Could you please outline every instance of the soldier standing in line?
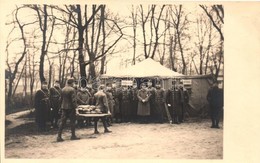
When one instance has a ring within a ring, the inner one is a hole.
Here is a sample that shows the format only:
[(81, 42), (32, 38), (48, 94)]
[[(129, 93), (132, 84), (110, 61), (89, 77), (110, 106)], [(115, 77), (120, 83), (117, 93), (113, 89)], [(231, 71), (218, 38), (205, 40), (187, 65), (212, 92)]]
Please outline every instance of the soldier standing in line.
[(89, 93), (90, 93), (89, 101), (89, 105), (95, 105), (94, 96), (95, 92), (96, 93), (94, 89), (92, 88), (92, 84), (87, 84), (87, 88)]
[(179, 89), (178, 85), (176, 85), (175, 81), (173, 81), (171, 89), (169, 89), (166, 96), (167, 96), (167, 101), (168, 107), (169, 105), (171, 109), (170, 109), (172, 116), (174, 125), (175, 124), (180, 124), (181, 108), (182, 108), (181, 97), (181, 93)]
[(150, 95), (149, 99), (150, 107), (150, 114), (151, 112), (150, 117), (151, 119), (150, 120), (154, 121), (155, 118), (156, 120), (157, 115), (156, 115), (155, 100), (155, 93), (156, 89), (152, 86), (152, 82), (150, 81), (148, 81), (147, 84), (148, 85), (147, 90), (148, 90)]
[(189, 100), (189, 95), (187, 89), (185, 89), (182, 83), (181, 83), (179, 87), (180, 92), (181, 96), (181, 107), (182, 105), (181, 110), (180, 122), (184, 122), (185, 120), (185, 115), (187, 112), (187, 108)]
[(50, 88), (50, 101), (51, 107), (50, 114), (51, 128), (57, 128), (58, 126), (57, 124), (60, 117), (59, 113), (61, 105), (61, 90), (59, 81), (55, 81), (54, 86)]
[[(113, 86), (112, 90), (112, 94), (114, 98), (115, 102), (115, 111), (114, 109), (115, 119), (116, 123), (122, 122), (122, 114), (121, 110), (122, 106), (121, 107), (122, 103), (122, 91), (120, 87), (119, 83), (115, 83), (117, 84), (111, 85)], [(119, 120), (120, 118), (120, 122)]]
[(131, 93), (130, 91), (131, 97), (131, 101), (130, 99), (131, 105), (131, 120), (134, 120), (132, 121), (136, 120), (137, 116), (137, 112), (138, 102), (137, 93), (138, 91), (137, 84), (133, 84), (133, 87), (131, 89)]
[(38, 127), (38, 131), (43, 132), (41, 131), (45, 132), (46, 130), (46, 122), (47, 122), (49, 118), (50, 106), (49, 95), (47, 83), (46, 81), (43, 81), (41, 87), (41, 89), (36, 92), (35, 97), (35, 101), (34, 99), (35, 105), (36, 118), (35, 119)]
[[(98, 89), (98, 92), (94, 95), (96, 103), (96, 107), (98, 110), (99, 108), (102, 113), (108, 113), (108, 110), (109, 108), (106, 94), (104, 93), (105, 87), (104, 85), (100, 85)], [(112, 131), (108, 130), (106, 121), (106, 117), (101, 117), (102, 122), (104, 127), (104, 133), (108, 133)], [(97, 125), (99, 118), (94, 118), (94, 127), (95, 129), (94, 134), (99, 134), (97, 127)]]
[(155, 99), (155, 105), (156, 115), (156, 119), (159, 123), (163, 123), (163, 122), (165, 118), (166, 112), (164, 106), (165, 108), (165, 97), (164, 92), (165, 92), (161, 87), (160, 83), (158, 83), (156, 84)]
[(128, 86), (123, 86), (122, 93), (122, 101), (121, 108), (122, 118), (122, 122), (129, 122), (131, 113), (131, 109), (130, 100), (131, 96), (130, 95), (130, 89), (129, 91)]
[(76, 93), (75, 89), (73, 86), (74, 80), (75, 79), (71, 78), (67, 80), (67, 84), (62, 90), (62, 102), (61, 107), (62, 113), (61, 118), (61, 122), (59, 126), (57, 141), (57, 142), (61, 142), (65, 140), (62, 139), (62, 131), (66, 123), (67, 118), (71, 119), (70, 120), (71, 130), (71, 140), (76, 140), (81, 139), (77, 137), (75, 133), (75, 129), (76, 111), (77, 106)]
[(150, 92), (147, 89), (145, 84), (143, 83), (141, 84), (141, 88), (138, 92), (137, 95), (139, 102), (138, 101), (138, 106), (137, 115), (138, 115), (141, 122), (142, 123), (146, 123), (148, 122), (148, 118), (150, 115), (150, 104), (149, 100), (150, 96)]

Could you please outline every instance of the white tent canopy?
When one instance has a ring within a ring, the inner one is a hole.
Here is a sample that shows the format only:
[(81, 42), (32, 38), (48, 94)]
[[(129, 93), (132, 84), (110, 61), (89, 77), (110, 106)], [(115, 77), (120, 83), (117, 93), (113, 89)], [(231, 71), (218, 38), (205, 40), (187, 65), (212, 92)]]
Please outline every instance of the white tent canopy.
[(118, 77), (118, 78), (131, 77), (135, 78), (150, 77), (170, 78), (185, 76), (181, 74), (171, 70), (165, 67), (158, 62), (157, 62), (150, 58), (149, 58), (128, 68), (122, 70), (116, 71), (101, 75), (101, 78)]

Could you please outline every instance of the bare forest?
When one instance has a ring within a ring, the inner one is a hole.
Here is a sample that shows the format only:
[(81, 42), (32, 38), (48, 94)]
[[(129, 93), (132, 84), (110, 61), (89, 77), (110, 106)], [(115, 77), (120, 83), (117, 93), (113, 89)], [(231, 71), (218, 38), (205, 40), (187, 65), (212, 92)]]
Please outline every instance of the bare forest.
[(108, 68), (114, 60), (118, 60), (118, 68), (121, 63), (124, 67), (135, 64), (146, 58), (151, 58), (159, 62), (163, 65), (173, 70), (186, 75), (201, 75), (210, 74), (216, 79), (223, 70), (224, 59), (224, 7), (221, 5), (198, 5), (190, 6), (169, 4), (133, 5), (122, 6), (122, 11), (108, 5), (39, 5), (15, 5), (12, 10), (6, 17), (6, 31), (7, 35), (6, 42), (5, 78), (6, 84), (6, 110), (10, 111), (16, 108), (21, 107), (33, 108), (33, 99), (34, 93), (40, 85), (42, 81), (47, 81), (51, 87), (55, 80), (59, 80), (62, 88), (67, 78), (73, 77), (77, 80), (80, 76), (90, 81), (97, 79), (100, 75), (112, 70)]

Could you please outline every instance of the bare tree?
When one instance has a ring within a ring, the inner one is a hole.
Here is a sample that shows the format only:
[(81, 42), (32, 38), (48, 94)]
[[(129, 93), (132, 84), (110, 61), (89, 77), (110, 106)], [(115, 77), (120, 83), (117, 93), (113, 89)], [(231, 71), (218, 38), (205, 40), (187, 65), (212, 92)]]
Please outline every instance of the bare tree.
[(131, 14), (133, 29), (133, 55), (132, 64), (135, 65), (136, 61), (136, 43), (137, 37), (136, 39), (137, 31), (137, 8), (138, 7), (134, 8), (134, 5), (132, 5), (132, 9)]
[(185, 60), (184, 49), (182, 41), (187, 35), (185, 32), (186, 29), (188, 24), (189, 24), (189, 21), (187, 17), (188, 16), (184, 11), (182, 5), (173, 5), (175, 6), (170, 6), (171, 14), (171, 20), (175, 29), (176, 35), (175, 34), (176, 39), (179, 49), (181, 55), (182, 67), (182, 73), (184, 74), (186, 73), (187, 65), (186, 61)]
[[(12, 69), (8, 59), (8, 56), (7, 57), (6, 63), (8, 67), (10, 73), (9, 80), (9, 87), (7, 99), (7, 108), (11, 108), (12, 106), (12, 99), (13, 93), (14, 93), (16, 89), (15, 88), (13, 92), (13, 83), (16, 78), (17, 73), (19, 68), (19, 66), (25, 57), (27, 52), (26, 40), (25, 35), (24, 28), (29, 25), (35, 23), (35, 22), (26, 23), (22, 24), (20, 21), (18, 14), (19, 12), (23, 7), (16, 7), (16, 9), (13, 14), (14, 14), (14, 22), (13, 20), (14, 25), (17, 24), (19, 28), (21, 36), (21, 39), (23, 43), (23, 49), (18, 59), (14, 64), (14, 68), (13, 72)], [(8, 54), (9, 56), (8, 50), (9, 46), (13, 41), (9, 42), (7, 42), (6, 50), (7, 56)], [(19, 79), (18, 82), (15, 84), (18, 85)]]
[[(197, 50), (195, 50), (195, 54), (198, 54), (199, 56), (199, 72), (198, 72), (200, 75), (208, 73), (207, 72), (207, 70), (209, 58), (210, 49), (212, 45), (211, 46), (212, 38), (212, 23), (207, 20), (203, 14), (200, 14), (197, 19), (196, 21), (197, 27), (197, 32), (196, 37), (197, 35), (198, 42), (195, 42), (195, 47), (196, 45)], [(204, 70), (202, 69), (205, 68)]]
[[(221, 66), (222, 64), (223, 66), (224, 43), (224, 37), (223, 33), (222, 28), (224, 24), (224, 10), (222, 5), (211, 5), (213, 6), (200, 5), (200, 6), (204, 12), (205, 12), (209, 19), (212, 23), (213, 27), (218, 31), (220, 37), (220, 41), (219, 50), (214, 56), (213, 58), (213, 62), (214, 66), (213, 67), (211, 67), (211, 71), (214, 75), (215, 81), (218, 77)], [(214, 74), (213, 68), (214, 67), (215, 71), (215, 73)]]
[[(159, 8), (159, 14), (157, 18), (156, 15), (156, 5), (154, 5), (148, 6), (148, 10), (146, 16), (144, 10), (143, 5), (140, 5), (140, 12), (139, 12), (141, 19), (141, 24), (143, 36), (143, 40), (144, 54), (145, 58), (154, 58), (155, 54), (156, 54), (157, 48), (159, 44), (159, 40), (163, 35), (163, 33), (167, 30), (165, 30), (161, 33), (159, 33), (159, 28), (163, 11), (164, 11), (165, 5)], [(146, 31), (148, 28), (150, 31), (150, 35), (148, 35)], [(149, 28), (145, 25), (150, 22), (149, 27)], [(149, 39), (149, 44), (148, 41), (148, 37)]]

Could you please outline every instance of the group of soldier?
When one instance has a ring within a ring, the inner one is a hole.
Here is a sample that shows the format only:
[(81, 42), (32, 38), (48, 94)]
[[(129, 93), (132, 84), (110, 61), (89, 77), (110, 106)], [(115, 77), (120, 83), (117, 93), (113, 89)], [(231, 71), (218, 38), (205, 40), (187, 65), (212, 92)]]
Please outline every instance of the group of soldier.
[[(154, 88), (151, 81), (140, 84), (140, 90), (136, 83), (131, 86), (122, 85), (118, 82), (112, 84), (100, 85), (97, 90), (93, 89), (90, 84), (85, 84), (85, 86), (78, 87), (78, 85), (73, 78), (67, 80), (66, 86), (61, 90), (59, 81), (55, 81), (54, 86), (49, 89), (48, 88), (47, 82), (42, 82), (41, 89), (38, 90), (35, 95), (35, 105), (36, 121), (39, 131), (46, 131), (46, 124), (49, 120), (51, 124), (51, 128), (58, 128), (57, 142), (63, 141), (61, 134), (67, 119), (70, 118), (71, 134), (71, 139), (74, 140), (80, 139), (75, 134), (75, 128), (77, 124), (79, 127), (90, 126), (94, 121), (94, 133), (98, 134), (97, 124), (100, 118), (79, 118), (76, 108), (80, 105), (94, 105), (104, 113), (110, 113), (111, 117), (103, 117), (101, 118), (104, 128), (104, 132), (107, 133), (112, 132), (107, 128), (114, 122), (118, 123), (123, 122), (136, 122), (145, 123), (152, 122), (163, 123), (167, 121), (171, 123), (178, 124), (182, 123), (185, 119), (185, 115), (188, 106), (189, 98), (189, 94), (181, 82), (173, 82), (171, 87), (167, 90), (161, 88), (161, 83), (156, 83)], [(220, 109), (223, 105), (223, 94), (216, 84), (214, 84), (207, 94), (207, 99), (210, 105), (210, 114), (212, 121), (212, 128), (219, 128), (219, 119)]]
[(110, 108), (113, 108), (111, 113), (113, 118), (117, 122), (123, 122), (138, 121), (141, 123), (155, 122), (162, 123), (168, 121), (179, 124), (184, 120), (185, 107), (186, 108), (188, 103), (189, 97), (188, 90), (184, 89), (182, 84), (173, 84), (169, 90), (162, 89), (160, 83), (156, 83), (154, 88), (152, 82), (148, 81), (148, 82), (140, 84), (140, 88), (139, 90), (137, 84), (133, 84), (132, 86), (120, 86), (120, 84), (115, 85), (111, 87), (107, 87), (112, 96), (108, 101), (113, 100), (109, 103), (115, 104)]
[[(62, 142), (63, 140), (62, 135), (62, 131), (65, 125), (68, 118), (70, 119), (71, 135), (71, 140), (76, 140), (80, 139), (76, 136), (75, 131), (77, 116), (78, 113), (76, 108), (80, 105), (87, 105), (92, 104), (99, 108), (102, 113), (107, 113), (109, 107), (107, 104), (107, 98), (104, 92), (104, 86), (100, 86), (97, 92), (95, 92), (90, 88), (85, 87), (78, 89), (77, 85), (72, 78), (67, 80), (66, 86), (62, 90), (60, 87), (59, 81), (55, 82), (54, 86), (48, 89), (47, 82), (42, 82), (41, 89), (38, 90), (35, 95), (35, 103), (36, 121), (39, 131), (46, 131), (46, 124), (49, 120), (51, 123), (51, 128), (58, 128), (58, 132), (57, 141)], [(112, 131), (108, 130), (107, 121), (105, 117), (101, 117), (103, 124), (104, 128), (104, 132), (108, 133)], [(96, 134), (100, 133), (98, 131), (97, 125), (99, 118), (93, 118), (95, 131), (93, 132)], [(78, 122), (82, 121), (78, 118)]]

